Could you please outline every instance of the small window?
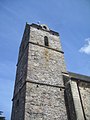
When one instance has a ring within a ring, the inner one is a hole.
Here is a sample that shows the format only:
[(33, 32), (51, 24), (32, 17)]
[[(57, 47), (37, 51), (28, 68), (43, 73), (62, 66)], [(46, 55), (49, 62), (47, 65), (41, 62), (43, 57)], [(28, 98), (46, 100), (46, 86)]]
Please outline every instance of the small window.
[(42, 27), (45, 29), (47, 29), (47, 27), (45, 26)]
[(44, 42), (45, 46), (49, 46), (48, 37), (46, 35), (44, 38)]

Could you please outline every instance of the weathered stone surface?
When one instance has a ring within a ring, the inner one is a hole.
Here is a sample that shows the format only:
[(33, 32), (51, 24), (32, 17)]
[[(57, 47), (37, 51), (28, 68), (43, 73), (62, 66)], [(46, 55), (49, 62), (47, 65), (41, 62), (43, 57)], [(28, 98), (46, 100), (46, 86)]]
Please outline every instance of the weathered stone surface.
[(79, 87), (81, 98), (84, 111), (86, 119), (86, 120), (90, 120), (90, 83), (82, 82), (80, 82)]
[(31, 83), (27, 83), (26, 86), (26, 96), (25, 111), (26, 117), (25, 115), (25, 120), (31, 120), (29, 119), (34, 120), (67, 120), (67, 115), (65, 106), (64, 95), (64, 89), (62, 89), (55, 87), (48, 86), (44, 85), (40, 85)]
[(44, 37), (47, 36), (49, 41), (49, 47), (52, 48), (56, 49), (57, 50), (61, 50), (62, 52), (61, 43), (60, 45), (60, 40), (59, 36), (53, 35), (46, 31), (40, 30), (36, 28), (32, 27), (30, 29), (30, 37), (29, 41), (32, 42), (42, 45), (44, 45)]
[(81, 100), (80, 93), (78, 88), (77, 81), (73, 81), (73, 79), (71, 82), (71, 80), (67, 82), (65, 88), (65, 93), (66, 103), (68, 114), (69, 119), (72, 120), (85, 120), (84, 113), (83, 115), (83, 110)]
[[(64, 57), (59, 39), (59, 35), (57, 34), (53, 35), (54, 32), (50, 32), (50, 33), (44, 30), (40, 30), (36, 28), (26, 25), (26, 29), (25, 29), (22, 41), (20, 46), (19, 55), (18, 59), (16, 76), (15, 87), (13, 102), (12, 116), (12, 120), (60, 120), (67, 120), (67, 116), (64, 98), (64, 86), (63, 81), (62, 72), (66, 72), (66, 67), (64, 61)], [(48, 38), (49, 45), (45, 47), (44, 38), (46, 35)], [(16, 106), (17, 100), (19, 100), (20, 104), (17, 108)], [(34, 83), (29, 83), (32, 82)]]
[(30, 27), (27, 23), (26, 25), (22, 39), (19, 50), (18, 61), (18, 63), (16, 64), (18, 64), (22, 57), (24, 52), (27, 47), (27, 46), (29, 39), (30, 31)]
[[(59, 38), (59, 34), (58, 33), (51, 30), (46, 26), (44, 25), (39, 25), (31, 24), (33, 25), (26, 24), (26, 26), (22, 40), (19, 51), (16, 76), (14, 92), (13, 100), (13, 104), (11, 120), (68, 120), (90, 120), (90, 82), (89, 84), (90, 77), (69, 72), (70, 73), (67, 73), (64, 58), (64, 54), (62, 50), (61, 45)], [(45, 37), (46, 35), (49, 44), (45, 44)], [(80, 81), (84, 81), (84, 83), (82, 82)], [(65, 92), (64, 94), (64, 90), (65, 88)], [(66, 109), (67, 107), (67, 111), (66, 113)], [(67, 119), (67, 115), (68, 113), (68, 117)]]
[(14, 95), (18, 93), (17, 92), (19, 91), (19, 88), (20, 90), (26, 80), (27, 72), (27, 62), (28, 54), (28, 50), (27, 48), (24, 52), (22, 57), (17, 67), (16, 76), (15, 84), (15, 88)]
[(79, 94), (77, 84), (77, 82), (73, 81), (71, 81), (71, 90), (73, 98), (74, 105), (76, 113), (77, 119), (78, 120), (84, 120), (84, 117), (81, 103)]
[(72, 93), (71, 85), (70, 81), (66, 84), (65, 89), (65, 101), (67, 110), (68, 120), (77, 120), (77, 118), (74, 104)]
[(12, 112), (11, 120), (24, 120), (24, 116), (25, 112), (24, 114), (25, 108), (25, 91), (26, 87), (24, 85), (23, 87), (18, 93), (15, 97), (14, 95), (13, 101), (14, 99), (13, 103)]
[(44, 48), (37, 45), (30, 44), (29, 47), (28, 65), (28, 70), (27, 79), (30, 80), (34, 81), (35, 82), (39, 82), (49, 84), (56, 85), (61, 86), (59, 85), (63, 86), (63, 82), (62, 73), (60, 72), (65, 71), (66, 73), (65, 64), (64, 66), (64, 61), (63, 54), (53, 50), (47, 49), (49, 48)]

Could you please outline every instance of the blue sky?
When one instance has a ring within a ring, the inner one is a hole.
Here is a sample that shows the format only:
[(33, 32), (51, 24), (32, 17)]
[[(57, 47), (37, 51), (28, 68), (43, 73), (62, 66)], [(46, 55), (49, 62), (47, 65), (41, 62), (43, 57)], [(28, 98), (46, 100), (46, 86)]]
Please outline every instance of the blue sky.
[(7, 120), (10, 120), (11, 104), (12, 104), (11, 100), (13, 95), (13, 90), (15, 77), (15, 73), (19, 47), (23, 33), (25, 25), (26, 22), (31, 23), (37, 23), (39, 20), (41, 24), (46, 24), (52, 29), (59, 32), (63, 50), (65, 53), (65, 59), (67, 66), (67, 70), (70, 71), (88, 75), (90, 76), (90, 0), (0, 0), (0, 42), (1, 40), (0, 49), (0, 110), (4, 111), (4, 115), (6, 116)]

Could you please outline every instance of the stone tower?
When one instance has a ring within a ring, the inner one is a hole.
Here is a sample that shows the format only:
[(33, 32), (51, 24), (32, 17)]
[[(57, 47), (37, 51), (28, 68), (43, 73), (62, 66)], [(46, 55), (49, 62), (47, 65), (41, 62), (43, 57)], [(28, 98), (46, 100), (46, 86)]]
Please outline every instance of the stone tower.
[(58, 33), (49, 29), (46, 25), (42, 25), (32, 24), (31, 25), (27, 24), (26, 25), (22, 40), (19, 50), (19, 53), (17, 67), (15, 84), (13, 100), (13, 104), (11, 120), (67, 120), (67, 115), (65, 103), (64, 92), (65, 88), (64, 86), (63, 77), (62, 73), (67, 73), (65, 64), (64, 59), (64, 53), (62, 50), (60, 41)]

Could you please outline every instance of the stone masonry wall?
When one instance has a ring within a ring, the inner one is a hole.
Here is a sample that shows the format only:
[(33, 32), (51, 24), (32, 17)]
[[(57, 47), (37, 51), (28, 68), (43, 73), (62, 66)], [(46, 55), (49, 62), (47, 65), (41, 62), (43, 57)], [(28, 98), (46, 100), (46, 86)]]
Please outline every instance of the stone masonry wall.
[(28, 43), (30, 30), (29, 27), (30, 29), (29, 25), (26, 24), (25, 30), (23, 36), (19, 50), (18, 60), (16, 74), (15, 84), (14, 91), (13, 100), (13, 104), (12, 111), (11, 120), (24, 120), (24, 114), (25, 106), (24, 108), (25, 104), (25, 88), (24, 84), (26, 80), (27, 72), (27, 63), (28, 59), (27, 61), (28, 55)]
[[(19, 54), (18, 59), (16, 76), (14, 92), (13, 101), (12, 113), (11, 120), (90, 120), (90, 86), (89, 77), (87, 77), (80, 75), (72, 73), (67, 73), (64, 58), (64, 53), (63, 53), (59, 37), (59, 34), (54, 32), (50, 32), (48, 27), (47, 31), (45, 27), (43, 28), (39, 25), (33, 25), (26, 24), (25, 30), (19, 50)], [(45, 36), (47, 36), (49, 42), (49, 46), (45, 46), (44, 39)], [(86, 81), (82, 82), (83, 77), (84, 78), (88, 78), (88, 82)], [(80, 80), (77, 78), (81, 78)], [(66, 110), (67, 107), (67, 112)]]
[(23, 36), (20, 46), (19, 51), (18, 59), (17, 66), (16, 75), (15, 84), (14, 95), (17, 93), (22, 86), (26, 79), (27, 73), (27, 68), (28, 54), (28, 44), (30, 31), (30, 27), (27, 23), (26, 25)]
[(17, 67), (16, 76), (15, 84), (15, 88), (14, 95), (16, 94), (23, 85), (23, 84), (26, 80), (27, 72), (27, 66), (28, 52), (28, 45), (26, 50), (25, 48), (25, 50), (21, 59)]
[[(74, 73), (72, 74), (73, 76), (71, 79), (71, 81), (69, 77), (65, 76), (63, 77), (65, 81), (66, 80), (67, 81), (65, 87), (65, 93), (66, 103), (68, 115), (69, 120), (90, 120), (90, 82), (85, 81), (89, 78), (90, 77), (86, 77), (86, 79), (86, 80), (82, 80), (78, 79), (81, 77), (81, 79), (85, 78), (85, 76), (84, 75), (80, 76), (82, 75), (78, 75)], [(77, 79), (74, 78), (76, 77)]]
[(26, 120), (24, 119), (25, 109), (25, 91), (26, 87), (24, 85), (23, 88), (19, 91), (17, 95), (14, 96), (13, 102), (12, 113), (11, 120)]
[(24, 52), (27, 46), (29, 40), (30, 30), (30, 26), (27, 24), (26, 24), (24, 32), (20, 46), (19, 51), (18, 60), (18, 64), (20, 60), (23, 55)]
[(84, 82), (80, 82), (79, 85), (79, 89), (82, 103), (82, 105), (84, 112), (86, 120), (90, 120), (90, 83)]
[(47, 36), (49, 41), (49, 47), (52, 48), (56, 49), (57, 50), (61, 50), (62, 52), (62, 46), (61, 45), (59, 36), (55, 35), (53, 35), (50, 33), (46, 31), (40, 30), (36, 28), (32, 27), (30, 27), (30, 37), (29, 41), (34, 43), (39, 44), (44, 46), (44, 37)]
[(27, 81), (26, 88), (26, 97), (25, 112), (25, 120), (67, 120), (67, 115), (65, 106), (64, 95), (64, 89), (58, 88), (60, 87), (55, 87), (51, 86), (43, 85), (36, 83), (38, 84), (28, 83)]
[(52, 50), (51, 50), (47, 48), (41, 47), (37, 45), (29, 44), (28, 63), (27, 79), (34, 82), (37, 82), (49, 84), (60, 86), (64, 86), (63, 83), (62, 73), (60, 72), (65, 71), (66, 73), (65, 64), (64, 66), (64, 61), (63, 54), (59, 52)]
[[(42, 30), (38, 30), (37, 28), (32, 28), (31, 26), (30, 30), (30, 34), (28, 56), (28, 60), (27, 77), (26, 81), (27, 81), (26, 87), (25, 114), (25, 120), (63, 120), (67, 120), (67, 115), (64, 98), (64, 85), (63, 81), (62, 72), (66, 72), (66, 67), (64, 61), (64, 56), (61, 47), (61, 45), (59, 40), (59, 36), (56, 36), (51, 34), (47, 32)], [(46, 36), (48, 37), (49, 45), (50, 46), (45, 46), (44, 43), (44, 37)]]

